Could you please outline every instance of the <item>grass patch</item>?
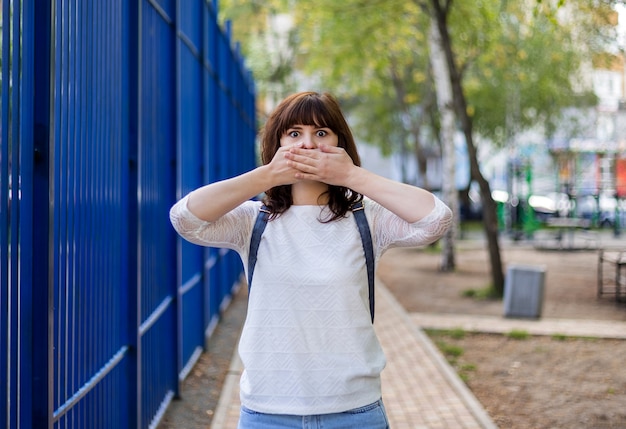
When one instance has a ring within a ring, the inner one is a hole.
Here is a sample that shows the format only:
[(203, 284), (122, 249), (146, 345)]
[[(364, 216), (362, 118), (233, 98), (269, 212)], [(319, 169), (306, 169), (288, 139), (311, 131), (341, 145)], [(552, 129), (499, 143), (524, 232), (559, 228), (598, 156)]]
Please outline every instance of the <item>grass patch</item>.
[(443, 337), (447, 337), (455, 339), (463, 339), (466, 335), (466, 331), (462, 328), (455, 328), (451, 329), (424, 329), (424, 330), (428, 336), (435, 338)]
[(593, 342), (597, 341), (600, 339), (598, 337), (584, 336), (568, 335), (559, 333), (551, 334), (551, 338), (556, 341), (570, 341), (577, 340)]
[(505, 334), (508, 338), (516, 340), (523, 340), (527, 339), (531, 336), (530, 335), (527, 331), (523, 330), (517, 330), (515, 329)]
[(577, 336), (574, 338), (580, 339), (585, 341), (594, 342), (598, 341), (601, 339), (597, 337), (585, 336)]
[(448, 357), (455, 359), (459, 357), (464, 353), (464, 349), (461, 347), (456, 345), (450, 344), (440, 340), (437, 343), (438, 348)]
[(491, 286), (487, 286), (487, 287), (479, 289), (469, 289), (465, 290), (461, 293), (463, 297), (472, 298), (478, 300), (492, 300), (501, 298), (495, 289)]
[(453, 328), (455, 329), (448, 330), (446, 331), (446, 335), (454, 339), (461, 339), (465, 338), (466, 334), (465, 330), (461, 328)]
[(471, 373), (476, 371), (477, 368), (475, 364), (469, 363), (468, 363), (460, 365), (457, 369), (457, 373), (463, 382), (466, 384), (469, 382), (470, 375)]
[[(431, 338), (438, 349), (443, 355), (449, 364), (455, 369), (457, 374), (462, 381), (467, 384), (471, 373), (476, 371), (477, 367), (474, 363), (460, 363), (460, 358), (464, 353), (463, 347), (451, 343), (452, 341), (464, 339), (467, 333), (463, 328), (455, 328), (453, 329), (424, 329), (424, 332)], [(450, 339), (450, 342), (445, 341), (445, 339)]]
[(460, 366), (459, 370), (465, 372), (472, 372), (476, 371), (477, 367), (476, 365), (471, 363), (467, 363)]

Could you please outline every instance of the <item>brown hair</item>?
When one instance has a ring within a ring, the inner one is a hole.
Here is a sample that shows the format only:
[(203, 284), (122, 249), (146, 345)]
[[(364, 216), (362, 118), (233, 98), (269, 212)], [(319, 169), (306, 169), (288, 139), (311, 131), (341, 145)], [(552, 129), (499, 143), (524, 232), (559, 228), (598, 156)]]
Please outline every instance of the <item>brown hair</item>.
[[(343, 148), (357, 166), (361, 165), (354, 138), (337, 101), (331, 94), (325, 93), (321, 94), (314, 92), (301, 92), (289, 96), (283, 100), (269, 117), (263, 130), (261, 142), (261, 160), (264, 165), (269, 164), (280, 147), (280, 140), (283, 134), (294, 125), (309, 125), (329, 128), (338, 136), (338, 147)], [(344, 187), (330, 185), (327, 192), (329, 208), (333, 215), (325, 221), (329, 222), (344, 216), (352, 204), (362, 200), (362, 195)], [(286, 211), (293, 203), (290, 184), (271, 188), (266, 191), (264, 202), (274, 217)]]

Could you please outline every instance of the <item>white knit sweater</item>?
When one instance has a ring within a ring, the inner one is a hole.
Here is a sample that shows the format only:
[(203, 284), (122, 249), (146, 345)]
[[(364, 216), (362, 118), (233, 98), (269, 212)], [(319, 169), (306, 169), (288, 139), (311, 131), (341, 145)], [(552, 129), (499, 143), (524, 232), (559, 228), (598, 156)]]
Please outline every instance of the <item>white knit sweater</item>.
[[(381, 397), (380, 374), (385, 365), (385, 358), (374, 331), (370, 317), (366, 265), (360, 236), (351, 212), (346, 218), (328, 223), (319, 222), (322, 206), (292, 206), (278, 218), (268, 223), (261, 240), (249, 298), (248, 311), (239, 345), (239, 353), (245, 368), (240, 382), (241, 400), (246, 408), (265, 413), (308, 415), (340, 412), (372, 403)], [(241, 256), (246, 274), (250, 237), (261, 203), (248, 201), (213, 223), (200, 220), (188, 211), (186, 196), (171, 209), (170, 218), (177, 232), (190, 241), (200, 245), (233, 249)], [(434, 209), (427, 217), (413, 224), (407, 223), (372, 200), (366, 199), (364, 205), (371, 231), (376, 261), (390, 247), (426, 245), (438, 239), (451, 224), (451, 211), (438, 198)]]

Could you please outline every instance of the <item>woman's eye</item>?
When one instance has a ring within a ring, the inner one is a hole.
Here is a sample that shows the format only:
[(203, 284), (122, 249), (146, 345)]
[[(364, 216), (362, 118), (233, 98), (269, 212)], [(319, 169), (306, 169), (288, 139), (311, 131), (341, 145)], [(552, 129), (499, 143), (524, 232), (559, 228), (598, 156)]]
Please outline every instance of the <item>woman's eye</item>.
[(299, 136), (299, 132), (297, 131), (291, 131), (290, 133), (289, 131), (289, 136), (293, 138), (295, 138)]
[(317, 130), (317, 136), (319, 137), (323, 137), (327, 135), (327, 132), (323, 130), (319, 130), (318, 132)]

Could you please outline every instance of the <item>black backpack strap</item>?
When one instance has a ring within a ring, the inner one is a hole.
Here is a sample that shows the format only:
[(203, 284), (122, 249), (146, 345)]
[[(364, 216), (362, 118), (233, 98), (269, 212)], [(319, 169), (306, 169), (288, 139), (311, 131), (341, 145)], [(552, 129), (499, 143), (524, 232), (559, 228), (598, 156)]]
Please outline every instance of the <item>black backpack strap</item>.
[(374, 260), (373, 245), (369, 225), (365, 215), (363, 203), (362, 202), (355, 203), (351, 208), (360, 233), (366, 261), (368, 281), (370, 310), (372, 323), (374, 322), (375, 299), (374, 288), (375, 281), (374, 270)]
[(262, 205), (259, 210), (253, 229), (250, 243), (250, 247), (248, 259), (248, 288), (250, 292), (252, 278), (257, 259), (257, 254), (262, 234), (267, 224), (270, 212), (266, 206)]

